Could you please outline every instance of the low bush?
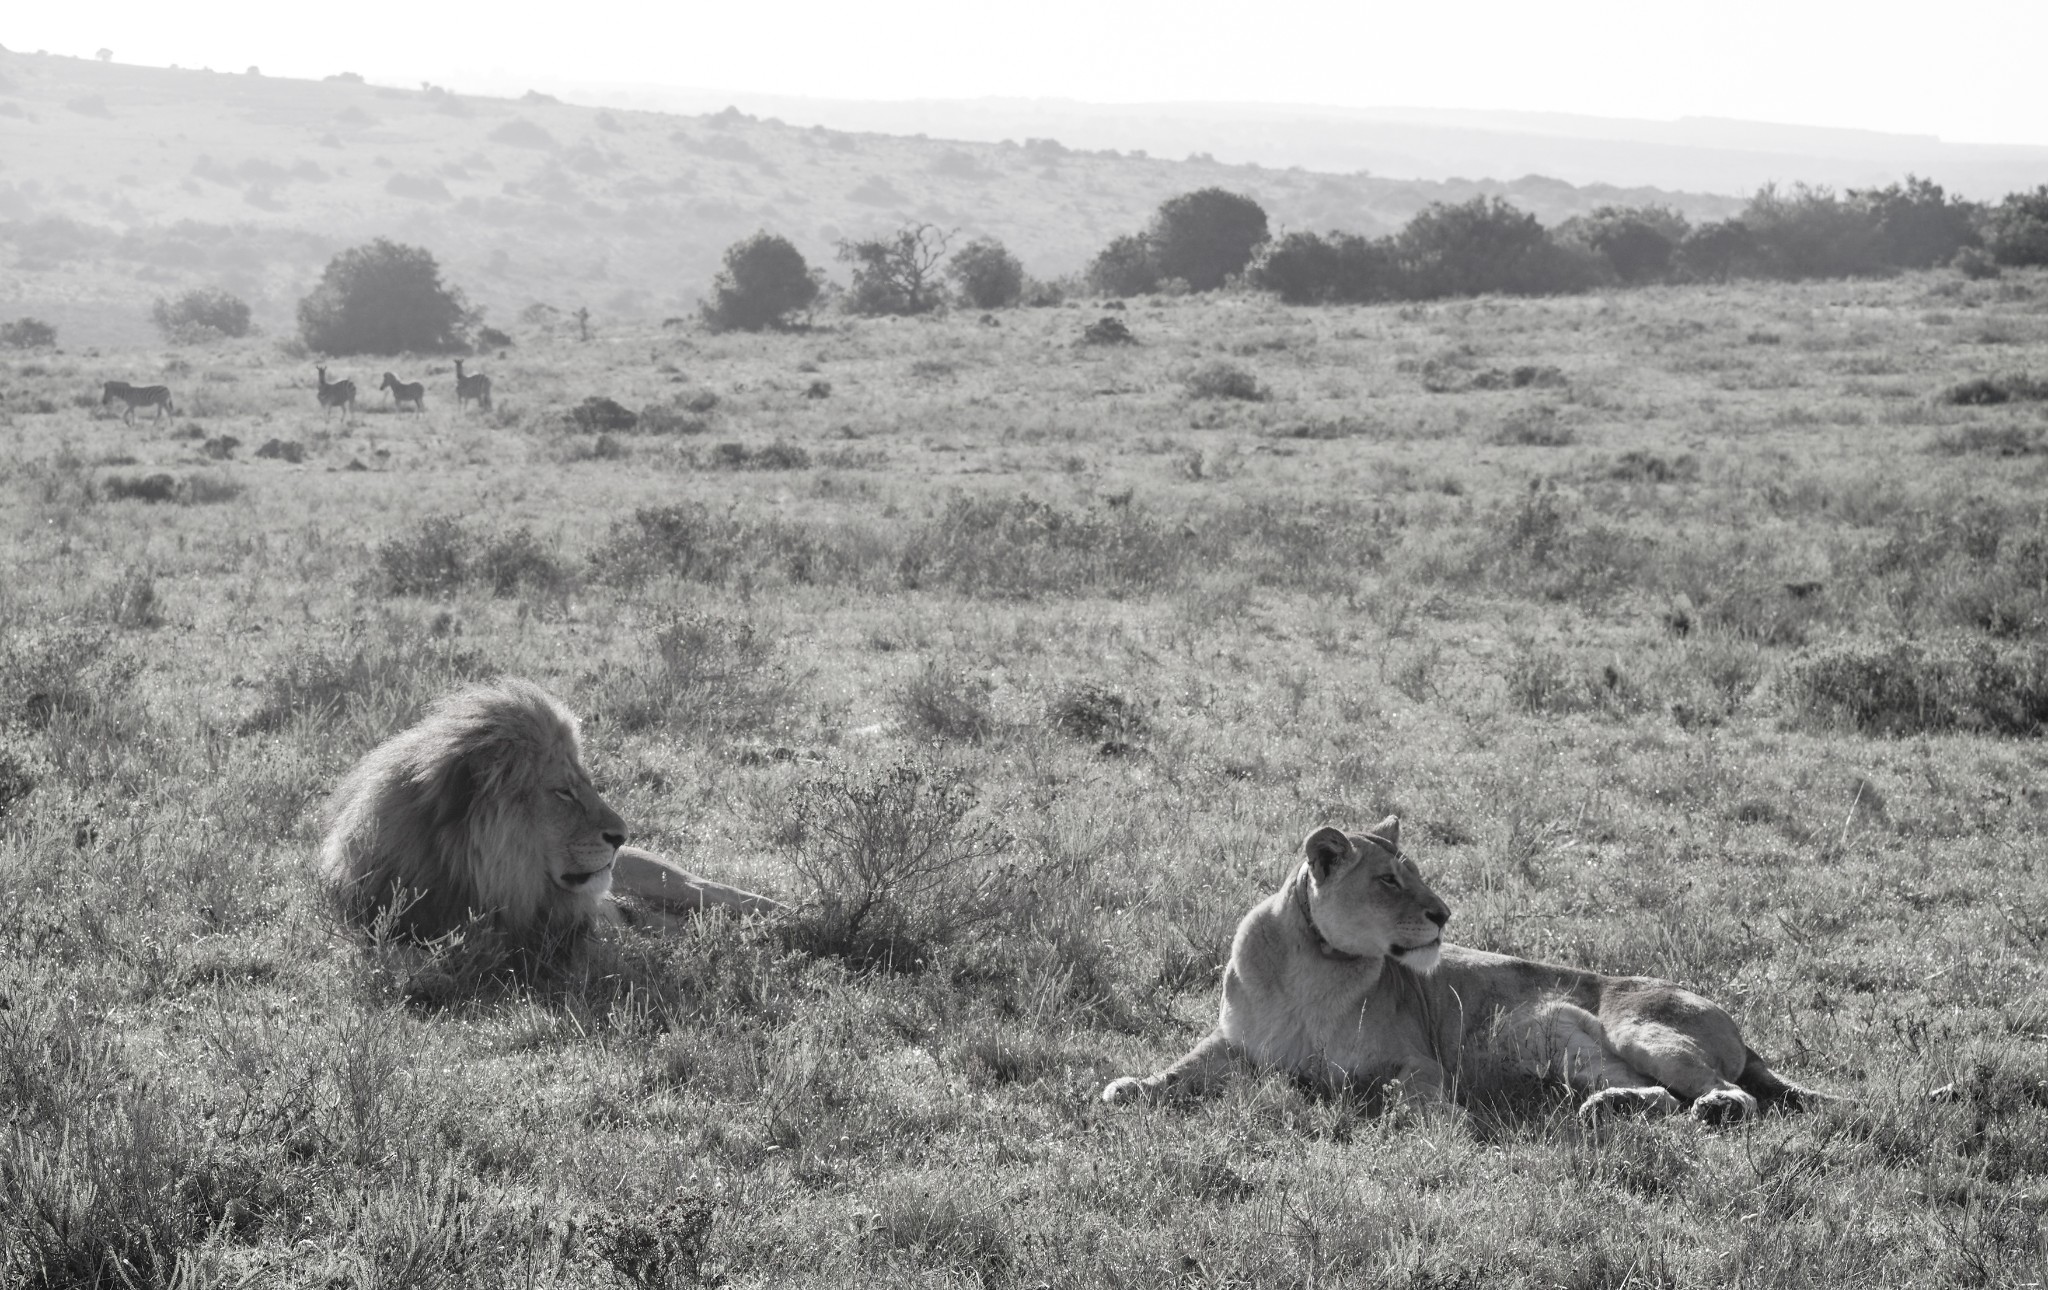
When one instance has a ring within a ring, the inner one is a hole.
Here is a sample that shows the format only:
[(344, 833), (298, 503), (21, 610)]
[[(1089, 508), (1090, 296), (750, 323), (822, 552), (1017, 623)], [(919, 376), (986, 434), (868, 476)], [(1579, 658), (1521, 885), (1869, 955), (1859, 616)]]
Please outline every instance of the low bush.
[(185, 292), (174, 300), (158, 297), (151, 309), (152, 321), (162, 335), (173, 343), (197, 343), (220, 337), (246, 337), (251, 329), (251, 309), (245, 302), (223, 289), (196, 288)]
[(606, 664), (587, 676), (580, 687), (590, 719), (629, 732), (659, 729), (680, 737), (715, 739), (741, 734), (758, 737), (781, 730), (795, 706), (795, 688), (773, 645), (751, 622), (706, 614), (678, 613), (658, 622), (651, 633), (650, 650), (627, 663)]
[(569, 412), (568, 419), (575, 428), (586, 433), (598, 433), (610, 431), (632, 431), (638, 423), (638, 416), (609, 397), (593, 395), (588, 397)]
[(1183, 377), (1183, 385), (1192, 397), (1208, 399), (1228, 399), (1257, 402), (1271, 398), (1270, 390), (1263, 386), (1251, 372), (1228, 362), (1217, 360), (1204, 365)]
[(851, 769), (829, 773), (800, 786), (776, 843), (809, 891), (794, 930), (794, 940), (812, 952), (839, 955), (858, 965), (910, 971), (926, 966), (930, 954), (1003, 913), (1006, 874), (994, 864), (1009, 847), (1006, 835), (978, 813), (976, 793), (964, 773), (915, 758), (873, 772)]
[(1990, 406), (2015, 401), (2048, 401), (2048, 382), (2021, 373), (2003, 376), (1974, 378), (1954, 385), (1943, 393), (1942, 400), (1950, 405), (1969, 406)]
[(989, 697), (990, 685), (986, 677), (972, 676), (959, 669), (928, 662), (901, 690), (897, 705), (909, 730), (928, 739), (979, 742), (987, 738), (996, 728)]
[(504, 597), (522, 593), (559, 594), (569, 582), (568, 569), (525, 527), (479, 534), (450, 515), (429, 516), (379, 545), (374, 554), (373, 583), (381, 595), (445, 597), (472, 585), (486, 586), (493, 595)]
[(1137, 343), (1135, 336), (1121, 319), (1113, 316), (1106, 316), (1088, 325), (1082, 333), (1081, 342), (1088, 345), (1120, 345)]
[(1803, 651), (1786, 664), (1777, 687), (1781, 700), (1795, 718), (1847, 726), (1869, 734), (1900, 735), (1967, 729), (2007, 735), (2036, 735), (2048, 719), (2048, 647), (2038, 642), (2003, 648), (1980, 638), (1850, 637)]
[(55, 346), (57, 337), (56, 328), (48, 323), (32, 317), (25, 316), (0, 325), (0, 346), (18, 349), (28, 349)]

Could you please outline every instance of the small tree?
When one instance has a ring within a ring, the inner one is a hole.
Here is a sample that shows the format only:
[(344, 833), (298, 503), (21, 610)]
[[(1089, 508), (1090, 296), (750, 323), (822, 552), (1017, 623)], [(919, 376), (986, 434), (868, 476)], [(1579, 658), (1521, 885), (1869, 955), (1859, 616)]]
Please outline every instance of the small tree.
[(1251, 268), (1250, 281), (1257, 289), (1274, 292), (1284, 303), (1295, 304), (1321, 303), (1329, 299), (1338, 274), (1339, 258), (1338, 240), (1343, 235), (1333, 233), (1330, 240), (1311, 232), (1294, 232), (1268, 243)]
[(1220, 287), (1229, 276), (1243, 271), (1268, 235), (1267, 215), (1252, 198), (1217, 188), (1207, 188), (1170, 198), (1159, 207), (1150, 231), (1151, 252), (1161, 278), (1177, 278), (1186, 281), (1191, 289), (1202, 292)]
[(984, 309), (1001, 308), (1016, 304), (1024, 289), (1024, 275), (1020, 261), (996, 239), (984, 238), (971, 241), (954, 254), (946, 269), (964, 301), (974, 307)]
[(1876, 229), (1882, 257), (1888, 265), (1909, 268), (1925, 268), (1950, 262), (1960, 250), (1980, 244), (1977, 226), (1984, 214), (1982, 205), (1947, 195), (1939, 184), (1909, 174), (1903, 186), (1895, 183), (1881, 189), (1850, 190), (1850, 202), (1866, 211)]
[(1876, 272), (1886, 266), (1876, 217), (1866, 205), (1842, 200), (1830, 188), (1796, 184), (1786, 193), (1767, 183), (1755, 194), (1742, 216), (1754, 239), (1755, 251), (1764, 272), (1773, 277), (1791, 279), (1846, 277)]
[(1148, 294), (1158, 289), (1161, 275), (1148, 238), (1140, 233), (1114, 238), (1090, 263), (1086, 276), (1089, 285), (1099, 293), (1120, 297)]
[(840, 241), (837, 251), (838, 259), (854, 266), (847, 307), (854, 313), (868, 315), (915, 315), (933, 311), (944, 302), (938, 273), (952, 235), (929, 224), (905, 225), (889, 237)]
[(1636, 283), (1659, 280), (1669, 274), (1678, 248), (1691, 229), (1684, 214), (1663, 206), (1627, 207), (1607, 206), (1571, 220), (1557, 230), (1557, 240), (1583, 245), (1599, 255), (1618, 278), (1625, 282)]
[(1680, 245), (1678, 257), (1681, 266), (1689, 277), (1700, 280), (1719, 281), (1754, 272), (1757, 264), (1756, 241), (1748, 225), (1740, 217), (1703, 224), (1692, 231)]
[(1422, 298), (1471, 295), (1492, 292), (1526, 295), (1561, 288), (1549, 280), (1551, 239), (1535, 217), (1498, 197), (1478, 197), (1460, 204), (1434, 203), (1416, 215), (1395, 239), (1412, 294)]
[(786, 238), (761, 231), (727, 248), (722, 268), (713, 281), (713, 299), (702, 306), (704, 320), (714, 331), (739, 330), (756, 331), (787, 326), (790, 315), (811, 308), (820, 293), (819, 273), (810, 268), (801, 253)]
[(36, 318), (25, 316), (14, 321), (0, 324), (0, 344), (10, 348), (29, 349), (55, 345), (57, 334), (54, 326)]
[(219, 289), (196, 288), (186, 292), (174, 301), (158, 297), (152, 308), (151, 315), (153, 322), (166, 339), (175, 342), (191, 342), (209, 339), (212, 334), (237, 338), (247, 336), (251, 327), (251, 308), (236, 296)]
[(437, 263), (429, 251), (380, 238), (337, 255), (326, 267), (320, 284), (297, 305), (300, 336), (312, 351), (329, 354), (465, 351), (467, 331), (476, 319), (460, 290), (441, 282)]
[(2048, 184), (2029, 192), (2010, 193), (1991, 213), (1989, 219), (1991, 248), (2000, 262), (2015, 266), (2048, 265)]

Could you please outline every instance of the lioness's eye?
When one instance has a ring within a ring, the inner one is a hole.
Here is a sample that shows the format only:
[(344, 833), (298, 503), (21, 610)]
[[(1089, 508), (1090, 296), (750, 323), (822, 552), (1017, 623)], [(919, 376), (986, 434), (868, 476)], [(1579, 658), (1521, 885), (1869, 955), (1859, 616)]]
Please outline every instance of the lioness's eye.
[(554, 790), (555, 795), (564, 801), (573, 802), (576, 796), (572, 790), (565, 788)]
[(1401, 882), (1398, 876), (1391, 874), (1384, 874), (1379, 877), (1380, 882), (1391, 887), (1400, 888)]

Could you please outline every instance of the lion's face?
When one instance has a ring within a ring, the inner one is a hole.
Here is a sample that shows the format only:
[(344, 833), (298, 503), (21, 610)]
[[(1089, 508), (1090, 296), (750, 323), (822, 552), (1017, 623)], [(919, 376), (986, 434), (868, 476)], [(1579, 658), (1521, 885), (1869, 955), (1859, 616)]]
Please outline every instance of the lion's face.
[(1388, 957), (1418, 972), (1431, 973), (1439, 963), (1442, 929), (1451, 914), (1447, 906), (1428, 886), (1413, 863), (1399, 853), (1399, 817), (1390, 816), (1366, 834), (1347, 834), (1330, 826), (1316, 830), (1304, 842), (1311, 883), (1310, 906), (1317, 931), (1337, 950), (1369, 957)]
[(595, 901), (610, 890), (615, 857), (626, 839), (625, 821), (598, 793), (580, 766), (572, 766), (543, 785), (535, 802), (536, 830), (542, 842), (541, 853), (547, 868), (547, 879), (554, 890), (584, 901)]

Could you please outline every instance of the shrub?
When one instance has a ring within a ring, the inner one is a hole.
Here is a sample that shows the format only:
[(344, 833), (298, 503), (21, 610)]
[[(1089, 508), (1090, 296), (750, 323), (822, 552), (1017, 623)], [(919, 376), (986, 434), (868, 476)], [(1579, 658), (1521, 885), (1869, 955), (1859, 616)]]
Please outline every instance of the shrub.
[(2048, 185), (2043, 185), (2030, 192), (2010, 193), (1989, 215), (1989, 244), (1999, 263), (2016, 266), (2048, 264)]
[(1273, 292), (1286, 304), (1322, 303), (1332, 298), (1332, 286), (1338, 275), (1339, 252), (1338, 241), (1345, 235), (1334, 233), (1328, 239), (1311, 232), (1294, 232), (1267, 243), (1251, 267), (1250, 282), (1256, 289)]
[(1088, 743), (1128, 743), (1143, 739), (1150, 731), (1140, 708), (1124, 694), (1096, 682), (1079, 682), (1064, 689), (1047, 705), (1047, 721), (1057, 732)]
[(1414, 217), (1394, 241), (1408, 295), (1420, 299), (1485, 293), (1534, 294), (1579, 290), (1591, 285), (1592, 275), (1583, 262), (1553, 242), (1536, 218), (1498, 197), (1479, 197), (1458, 205), (1433, 204)]
[(385, 595), (443, 597), (477, 583), (488, 587), (494, 596), (509, 597), (523, 590), (556, 593), (569, 581), (568, 573), (542, 542), (525, 527), (487, 534), (475, 533), (452, 515), (430, 516), (379, 545), (374, 554), (373, 584)]
[(1264, 401), (1270, 397), (1270, 391), (1260, 383), (1252, 373), (1231, 363), (1219, 360), (1209, 363), (1188, 374), (1183, 383), (1192, 396), (1198, 398), (1222, 398), (1246, 401)]
[(1137, 344), (1136, 338), (1122, 319), (1112, 316), (1106, 316), (1085, 327), (1081, 339), (1083, 344), (1103, 345)]
[(497, 328), (488, 326), (480, 329), (475, 336), (476, 345), (480, 348), (491, 349), (503, 349), (511, 346), (513, 342), (509, 334)]
[(790, 315), (810, 309), (820, 293), (820, 276), (808, 266), (801, 253), (785, 238), (762, 231), (726, 249), (723, 267), (713, 282), (713, 299), (701, 307), (705, 322), (715, 331), (740, 330), (757, 331), (788, 326)]
[(610, 431), (632, 431), (640, 419), (636, 414), (608, 397), (602, 396), (590, 396), (569, 412), (569, 420), (578, 429), (587, 433)]
[(212, 334), (237, 338), (247, 336), (251, 327), (251, 309), (245, 302), (222, 289), (195, 288), (186, 292), (174, 301), (159, 297), (154, 303), (151, 313), (152, 321), (166, 339), (175, 342), (189, 342), (208, 339)]
[(2004, 650), (1984, 640), (1919, 640), (1902, 636), (1877, 639), (1852, 638), (1805, 650), (1787, 664), (1779, 692), (1796, 713), (1826, 721), (1845, 723), (1867, 733), (1896, 735), (1964, 728), (2013, 735), (2036, 734), (2048, 717), (2048, 648), (2038, 643)]
[(1701, 225), (1685, 237), (1678, 250), (1679, 264), (1690, 278), (1709, 281), (1722, 281), (1758, 271), (1756, 239), (1746, 222), (1738, 218)]
[(1008, 839), (993, 825), (977, 818), (975, 789), (960, 771), (909, 759), (878, 772), (840, 771), (812, 780), (798, 789), (787, 823), (781, 827), (791, 865), (811, 891), (797, 929), (813, 951), (843, 955), (858, 964), (908, 969), (922, 965), (925, 955), (999, 913), (1001, 890), (990, 864), (1007, 849)]
[(435, 259), (427, 250), (379, 239), (344, 252), (329, 263), (318, 286), (298, 306), (299, 331), (307, 347), (325, 354), (465, 352), (465, 333), (475, 319), (459, 289), (442, 285)]
[(1221, 286), (1227, 278), (1244, 270), (1269, 233), (1265, 211), (1249, 197), (1212, 187), (1172, 197), (1160, 205), (1149, 232), (1151, 258), (1161, 279), (1181, 279), (1194, 291), (1209, 291)]
[(584, 686), (593, 718), (631, 732), (654, 729), (714, 737), (773, 731), (785, 721), (793, 705), (793, 688), (771, 642), (749, 622), (705, 614), (679, 613), (660, 621), (653, 634), (652, 653), (627, 664), (607, 664), (587, 678)]
[(55, 346), (57, 334), (54, 326), (36, 318), (24, 316), (13, 321), (0, 324), (0, 345), (17, 349), (29, 349)]
[(954, 283), (962, 299), (971, 307), (985, 309), (1008, 307), (1017, 303), (1024, 290), (1024, 277), (1021, 262), (996, 239), (984, 238), (971, 241), (953, 254), (945, 273)]
[(1558, 240), (1581, 242), (1600, 255), (1615, 276), (1625, 282), (1634, 283), (1659, 280), (1668, 275), (1675, 262), (1677, 252), (1691, 228), (1683, 214), (1664, 206), (1630, 207), (1599, 207), (1588, 215), (1570, 220), (1557, 231)]
[(1875, 212), (1867, 205), (1838, 198), (1829, 188), (1795, 184), (1789, 193), (1782, 193), (1768, 183), (1754, 196), (1742, 215), (1763, 273), (1776, 278), (1795, 279), (1854, 276), (1880, 271), (1887, 265)]
[(2021, 374), (2011, 374), (2003, 376), (1974, 378), (1951, 387), (1942, 396), (1944, 402), (1961, 406), (1985, 406), (2002, 404), (2013, 401), (2048, 401), (2048, 381)]
[(548, 148), (554, 146), (555, 140), (546, 129), (522, 118), (515, 118), (492, 131), (489, 136), (492, 141), (521, 147)]
[(1967, 246), (1956, 252), (1949, 265), (1965, 278), (1972, 280), (1982, 280), (1999, 277), (2001, 269), (1994, 255), (1983, 247)]
[(1091, 262), (1086, 273), (1087, 282), (1096, 291), (1116, 297), (1127, 297), (1150, 293), (1158, 289), (1162, 276), (1153, 257), (1150, 240), (1141, 234), (1130, 234), (1113, 239)]
[(1926, 268), (1949, 262), (1963, 250), (1978, 245), (1977, 225), (1985, 212), (1979, 204), (1947, 196), (1940, 185), (1908, 174), (1904, 185), (1895, 183), (1881, 189), (1850, 190), (1850, 203), (1864, 211), (1874, 226), (1879, 244), (1879, 254), (1886, 265), (1908, 268)]
[(854, 268), (846, 307), (855, 314), (908, 316), (931, 312), (944, 302), (939, 283), (939, 265), (944, 261), (951, 235), (931, 224), (905, 225), (890, 236), (838, 242), (837, 257)]
[(985, 740), (995, 729), (995, 718), (989, 702), (990, 683), (985, 676), (972, 676), (956, 668), (948, 668), (929, 662), (905, 685), (897, 704), (909, 729), (927, 738), (975, 742)]

